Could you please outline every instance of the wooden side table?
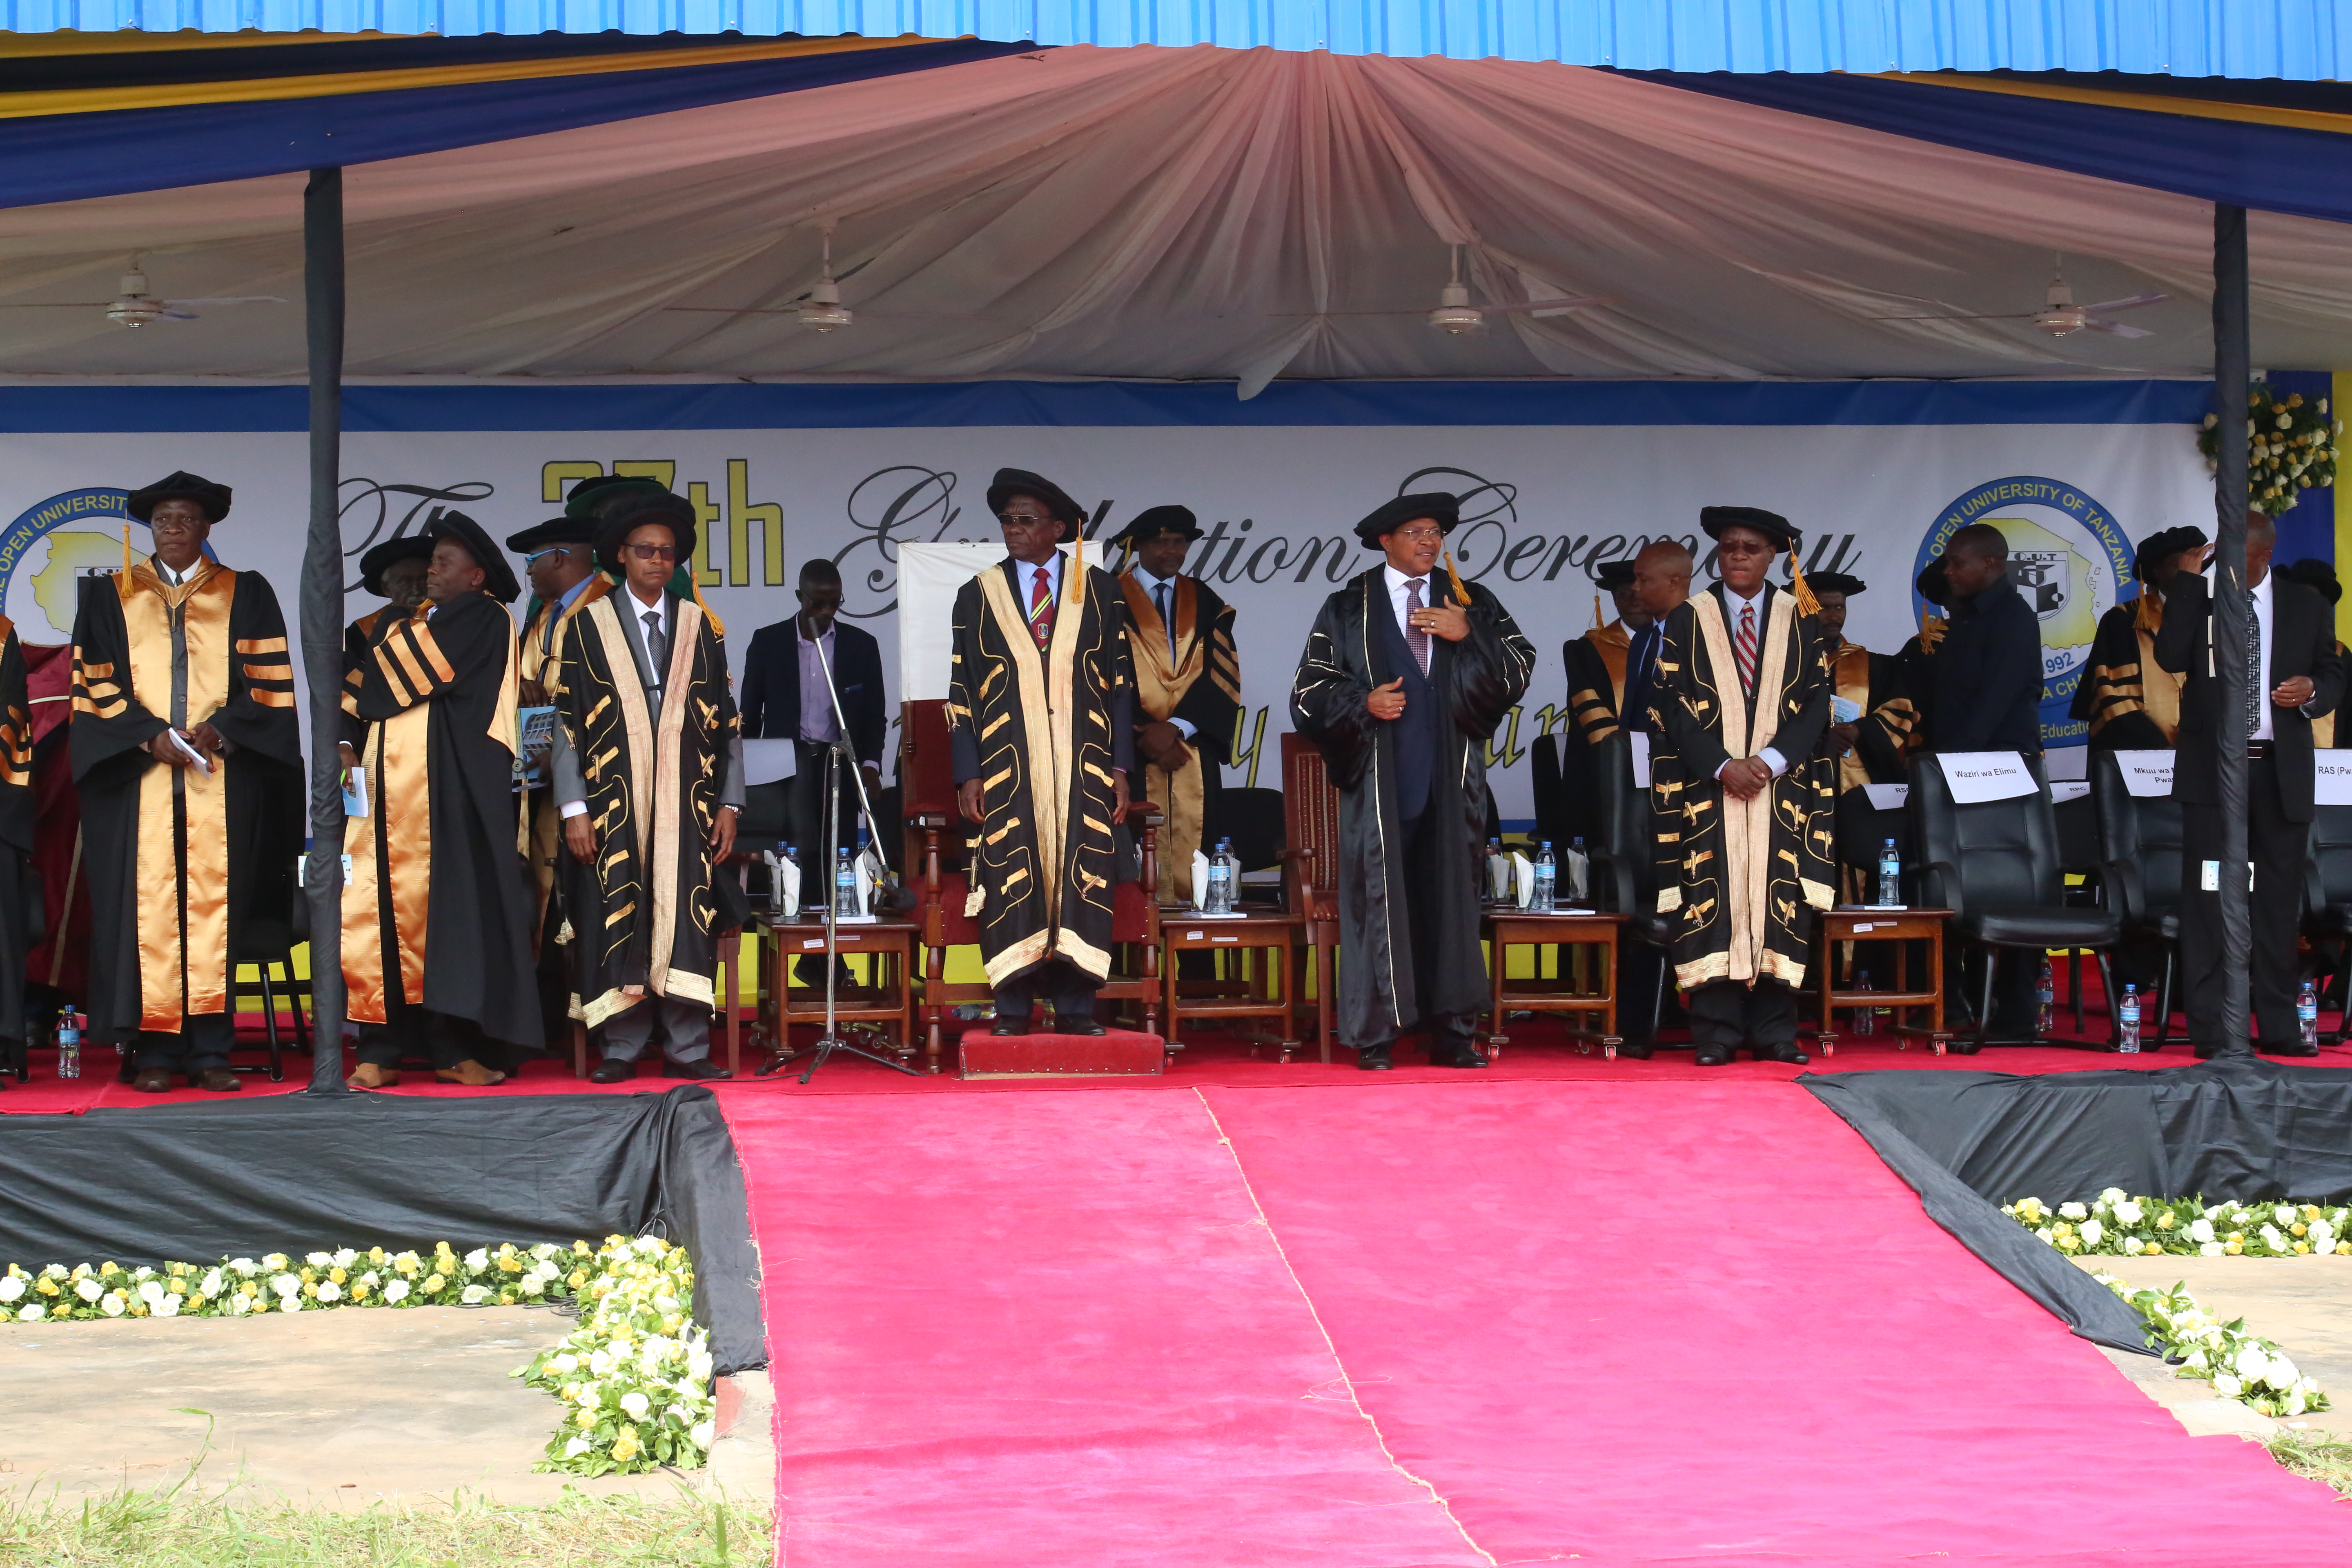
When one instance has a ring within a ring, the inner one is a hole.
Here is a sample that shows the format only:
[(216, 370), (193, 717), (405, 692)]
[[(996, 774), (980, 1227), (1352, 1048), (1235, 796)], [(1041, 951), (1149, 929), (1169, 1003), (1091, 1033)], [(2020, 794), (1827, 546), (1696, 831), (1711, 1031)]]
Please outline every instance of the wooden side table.
[[(835, 1017), (842, 1023), (880, 1023), (896, 1026), (892, 1053), (909, 1060), (916, 1053), (912, 974), (913, 950), (921, 927), (914, 919), (887, 918), (876, 921), (838, 925), (835, 947), (841, 956), (869, 955), (877, 968), (870, 984), (838, 988)], [(793, 986), (792, 966), (804, 955), (824, 955), (826, 945), (823, 915), (805, 914), (782, 921), (762, 914), (759, 921), (768, 952), (768, 991), (777, 1016), (772, 1049), (789, 1049), (789, 1030), (793, 1023), (822, 1023), (826, 1012), (824, 984)]]
[[(1914, 1037), (1928, 1042), (1935, 1055), (1944, 1055), (1951, 1036), (1944, 1025), (1944, 932), (1952, 910), (1925, 907), (1886, 910), (1843, 906), (1816, 914), (1816, 963), (1820, 1012), (1818, 1039), (1824, 1057), (1832, 1057), (1840, 1036), (1833, 1013), (1836, 1008), (1883, 1007), (1906, 1015), (1889, 1026), (1900, 1048), (1906, 1049)], [(1853, 941), (1891, 941), (1906, 944), (1898, 949), (1897, 973), (1905, 987), (1889, 991), (1836, 990), (1832, 951), (1837, 943)], [(1914, 987), (1908, 983), (1912, 954), (1907, 944), (1915, 940), (1927, 942), (1926, 987)], [(1924, 1026), (1908, 1016), (1923, 1010), (1928, 1015)]]
[[(1244, 1039), (1275, 1047), (1285, 1064), (1299, 1047), (1295, 1023), (1293, 948), (1303, 942), (1304, 916), (1293, 913), (1253, 910), (1237, 918), (1200, 919), (1179, 908), (1161, 910), (1164, 1032), (1169, 1050), (1176, 1049), (1184, 1019), (1280, 1018), (1278, 1032), (1257, 1027), (1242, 1032)], [(1187, 952), (1231, 952), (1246, 968), (1243, 955), (1255, 955), (1255, 974), (1244, 973), (1238, 987), (1220, 986), (1218, 995), (1185, 994), (1179, 983), (1177, 954)]]
[[(1617, 998), (1615, 989), (1619, 930), (1627, 918), (1619, 913), (1559, 911), (1543, 912), (1496, 910), (1483, 917), (1483, 932), (1490, 945), (1490, 1027), (1485, 1037), (1488, 1058), (1496, 1059), (1509, 1038), (1506, 1026), (1511, 1010), (1600, 1016), (1598, 1031), (1571, 1021), (1569, 1032), (1583, 1054), (1599, 1043), (1607, 1058), (1614, 1059), (1622, 1041), (1616, 1031)], [(1560, 945), (1563, 969), (1572, 948), (1598, 949), (1597, 991), (1584, 991), (1564, 975), (1549, 981), (1540, 977), (1540, 952), (1536, 978), (1514, 981), (1507, 977), (1507, 950), (1514, 947)]]

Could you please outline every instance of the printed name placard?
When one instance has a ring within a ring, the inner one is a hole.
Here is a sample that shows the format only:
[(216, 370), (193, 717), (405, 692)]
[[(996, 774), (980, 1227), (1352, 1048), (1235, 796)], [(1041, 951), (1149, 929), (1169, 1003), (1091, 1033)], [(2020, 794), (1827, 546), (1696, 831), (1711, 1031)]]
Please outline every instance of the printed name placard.
[(2064, 804), (2084, 798), (2089, 795), (2090, 787), (2086, 781), (2052, 781), (2050, 787), (2051, 795), (2054, 804)]
[(1873, 784), (1863, 785), (1872, 808), (1882, 811), (1905, 809), (1907, 805), (1908, 784), (1904, 783), (1889, 784)]
[(2320, 805), (2352, 805), (2352, 750), (2319, 750), (2315, 752), (2315, 803)]
[(2037, 793), (2040, 788), (2019, 752), (1942, 752), (1937, 757), (1955, 804), (1974, 804), (2001, 800)]
[[(2165, 798), (2171, 795), (2176, 752), (2170, 750), (2117, 750), (2114, 752), (2127, 795), (2140, 798)], [(2336, 753), (2320, 752), (2325, 756)]]

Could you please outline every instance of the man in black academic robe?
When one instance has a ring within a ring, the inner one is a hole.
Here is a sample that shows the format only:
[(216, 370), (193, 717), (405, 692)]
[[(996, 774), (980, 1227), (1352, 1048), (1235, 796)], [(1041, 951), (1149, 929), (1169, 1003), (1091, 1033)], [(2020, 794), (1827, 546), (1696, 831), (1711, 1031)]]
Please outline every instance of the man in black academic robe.
[(722, 637), (698, 602), (669, 591), (675, 562), (692, 559), (697, 534), (694, 509), (680, 497), (637, 497), (614, 508), (598, 529), (598, 560), (624, 575), (622, 591), (601, 595), (568, 621), (553, 698), (562, 722), (552, 762), (552, 793), (564, 826), (574, 998), (601, 1050), (591, 1081), (610, 1085), (635, 1078), (637, 1060), (658, 1031), (669, 1078), (726, 1079), (731, 1074), (709, 1059), (719, 933), (740, 927), (749, 910), (726, 868), (743, 798), (741, 753)]
[(2192, 525), (2160, 531), (2139, 542), (2133, 574), (2141, 586), (2138, 595), (2113, 605), (2097, 623), (2090, 655), (2069, 709), (2070, 719), (2086, 722), (2091, 747), (2117, 750), (2168, 750), (2174, 746), (2179, 728), (2182, 677), (2162, 668), (2154, 658), (2155, 640), (2162, 625), (2162, 605), (2183, 555), (2207, 543), (2205, 532)]
[(344, 711), (368, 726), (361, 755), (370, 814), (347, 819), (344, 850), (352, 867), (342, 894), (342, 962), (350, 1016), (362, 1026), (354, 1088), (377, 1089), (397, 1084), (403, 1055), (428, 1056), (439, 1080), (478, 1086), (501, 1082), (513, 1051), (542, 1041), (529, 948), (533, 890), (520, 839), (513, 780), (519, 694), (514, 626), (505, 608), (520, 593), (512, 572), (480, 526), (462, 513), (445, 511), (426, 528), (434, 544), (423, 611), (412, 616), (386, 616), (345, 689)]
[(1133, 753), (1134, 689), (1124, 597), (1110, 574), (1057, 550), (1064, 536), (1078, 537), (1087, 515), (1060, 487), (1033, 472), (1000, 469), (986, 495), (1010, 556), (964, 584), (954, 604), (949, 720), (952, 771), (961, 814), (971, 826), (967, 914), (980, 921), (982, 963), (995, 996), (994, 1035), (1029, 1034), (1034, 1001), (1050, 1001), (1058, 1034), (1101, 1035), (1092, 1009), (1111, 962), (1113, 893), (1122, 855), (1115, 831), (1127, 816)]
[[(346, 688), (356, 689), (360, 669), (384, 620), (412, 616), (425, 604), (426, 577), (434, 545), (428, 533), (404, 534), (377, 543), (363, 554), (361, 563), (361, 586), (364, 593), (389, 601), (383, 607), (365, 612), (346, 625), (342, 668)], [(340, 742), (341, 763), (345, 769), (356, 765), (367, 726), (350, 712), (344, 712)]]
[(1291, 701), (1293, 727), (1316, 743), (1341, 800), (1338, 892), (1343, 963), (1339, 966), (1336, 1022), (1365, 1070), (1391, 1068), (1395, 1040), (1416, 1028), (1427, 1035), (1433, 1066), (1485, 1068), (1474, 1034), (1488, 989), (1480, 940), (1479, 846), (1487, 834), (1485, 750), (1496, 726), (1524, 693), (1536, 664), (1536, 651), (1492, 591), (1438, 570), (1443, 539), (1459, 521), (1456, 497), (1435, 491), (1396, 498), (1357, 524), (1357, 537), (1388, 559), (1344, 585), (1322, 605), (1296, 675)]
[(1710, 507), (1701, 510), (1701, 528), (1716, 541), (1720, 582), (1668, 616), (1651, 707), (1655, 729), (1651, 788), (1658, 884), (1657, 912), (1673, 922), (1672, 955), (1689, 1013), (1698, 1066), (1727, 1065), (1743, 1045), (1759, 1059), (1803, 1064), (1809, 1058), (1796, 1044), (1795, 993), (1806, 983), (1812, 911), (1832, 904), (1833, 764), (1820, 750), (1831, 710), (1826, 643), (1801, 574), (1785, 593), (1766, 580), (1774, 554), (1795, 549), (1800, 534), (1781, 517), (1759, 508)]
[(1163, 505), (1143, 510), (1110, 543), (1129, 547), (1129, 563), (1118, 578), (1127, 606), (1137, 691), (1135, 749), (1143, 769), (1147, 797), (1163, 813), (1157, 840), (1162, 883), (1181, 903), (1192, 900), (1192, 873), (1194, 852), (1213, 847), (1203, 837), (1221, 786), (1221, 766), (1229, 763), (1242, 710), (1234, 609), (1203, 581), (1182, 574), (1185, 556), (1202, 534), (1192, 510), (1180, 505)]
[(210, 529), (230, 511), (230, 489), (183, 471), (131, 494), (126, 510), (151, 527), (155, 554), (131, 562), (126, 528), (125, 570), (82, 582), (75, 626), (71, 760), (80, 802), (91, 910), (89, 1015), (92, 1039), (115, 1041), (132, 1050), (136, 1090), (163, 1093), (176, 1069), (203, 1089), (229, 1093), (240, 1086), (227, 1064), (235, 1036), (230, 955), (253, 921), (288, 919), (305, 819), (296, 700), (284, 622), (271, 586), (257, 574), (226, 569), (204, 553)]
[[(2245, 543), (2250, 623), (2235, 633), (2245, 651), (2252, 710), (2226, 711), (2211, 656), (2220, 619), (2209, 574), (2210, 546), (2192, 549), (2172, 583), (2154, 654), (2161, 668), (2185, 675), (2173, 792), (2182, 809), (2182, 886), (2179, 940), (2189, 1032), (2198, 1057), (2210, 1058), (2223, 1050), (2222, 1016), (2227, 986), (2249, 987), (2261, 1052), (2276, 1055), (2315, 1055), (2301, 1043), (2293, 992), (2316, 785), (2313, 721), (2336, 711), (2345, 693), (2346, 665), (2336, 648), (2332, 613), (2319, 593), (2269, 571), (2276, 527), (2263, 513), (2249, 510)], [(2224, 746), (2246, 748), (2246, 857), (2252, 863), (2250, 971), (2226, 968), (2219, 892), (2222, 833), (2219, 759)]]

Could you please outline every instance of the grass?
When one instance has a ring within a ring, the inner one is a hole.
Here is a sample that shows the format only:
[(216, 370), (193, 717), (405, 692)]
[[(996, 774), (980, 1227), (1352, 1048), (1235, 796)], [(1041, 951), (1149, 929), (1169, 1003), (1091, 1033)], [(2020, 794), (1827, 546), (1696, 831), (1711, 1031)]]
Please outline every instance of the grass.
[(0, 1564), (7, 1568), (452, 1568), (524, 1563), (539, 1568), (641, 1564), (681, 1568), (769, 1568), (772, 1559), (771, 1521), (758, 1509), (705, 1499), (681, 1486), (674, 1496), (592, 1496), (570, 1488), (553, 1503), (515, 1507), (465, 1491), (426, 1507), (383, 1504), (350, 1510), (314, 1508), (234, 1483), (211, 1489), (192, 1485), (205, 1458), (203, 1452), (176, 1482), (145, 1491), (128, 1489), (85, 1500), (0, 1495)]
[(2352, 1440), (2326, 1431), (2287, 1429), (2271, 1438), (2266, 1447), (2279, 1464), (2299, 1474), (2325, 1481), (2343, 1496), (2352, 1499)]

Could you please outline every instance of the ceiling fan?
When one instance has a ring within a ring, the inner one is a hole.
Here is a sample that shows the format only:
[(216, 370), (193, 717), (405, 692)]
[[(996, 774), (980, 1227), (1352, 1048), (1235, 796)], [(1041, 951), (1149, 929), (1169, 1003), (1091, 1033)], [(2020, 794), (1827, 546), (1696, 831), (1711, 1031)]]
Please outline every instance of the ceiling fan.
[(1461, 245), (1452, 245), (1450, 281), (1443, 288), (1435, 309), (1408, 308), (1364, 310), (1335, 310), (1281, 313), (1293, 316), (1334, 317), (1359, 317), (1422, 314), (1429, 326), (1453, 335), (1482, 329), (1488, 315), (1523, 313), (1539, 318), (1559, 315), (1611, 302), (1607, 297), (1567, 297), (1532, 300), (1522, 303), (1472, 305), (1461, 275)]
[(855, 325), (855, 312), (841, 302), (839, 288), (831, 266), (830, 243), (835, 225), (829, 220), (821, 225), (822, 254), (820, 280), (794, 303), (781, 307), (713, 307), (666, 306), (665, 310), (689, 313), (716, 313), (729, 315), (782, 315), (793, 317), (797, 324), (823, 334)]
[(132, 256), (131, 270), (121, 276), (118, 296), (110, 301), (10, 304), (5, 309), (40, 309), (103, 310), (108, 320), (126, 327), (140, 327), (161, 319), (194, 320), (199, 318), (192, 308), (286, 302), (280, 296), (217, 297), (166, 300), (149, 293), (149, 279), (140, 268), (138, 256)]
[(2053, 263), (2053, 276), (2042, 308), (2037, 311), (2000, 314), (1959, 314), (1920, 316), (1890, 316), (1873, 319), (1892, 321), (2030, 321), (2038, 330), (2057, 338), (2085, 330), (2129, 339), (2153, 335), (2148, 330), (2107, 320), (2105, 313), (2147, 306), (2167, 300), (2171, 297), (2160, 291), (2085, 305), (2075, 303), (2060, 265)]

